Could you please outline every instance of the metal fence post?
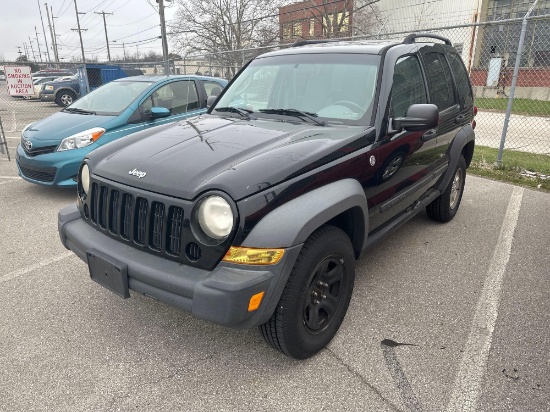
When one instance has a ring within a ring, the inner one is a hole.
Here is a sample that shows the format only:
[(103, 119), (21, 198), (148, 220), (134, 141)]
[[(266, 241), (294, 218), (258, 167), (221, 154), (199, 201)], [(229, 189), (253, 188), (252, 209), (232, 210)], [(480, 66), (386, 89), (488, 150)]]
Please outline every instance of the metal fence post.
[(0, 118), (0, 153), (4, 155), (4, 147), (5, 147), (9, 162), (11, 160), (9, 152), (9, 149), (7, 145), (7, 140), (5, 135), (1, 117)]
[(538, 0), (535, 0), (531, 7), (523, 18), (515, 65), (514, 70), (508, 102), (501, 139), (496, 162), (498, 166), (502, 163), (502, 159), (510, 117), (512, 109), (514, 96), (519, 72), (524, 45), (524, 41), (528, 22), (528, 18), (537, 4)]

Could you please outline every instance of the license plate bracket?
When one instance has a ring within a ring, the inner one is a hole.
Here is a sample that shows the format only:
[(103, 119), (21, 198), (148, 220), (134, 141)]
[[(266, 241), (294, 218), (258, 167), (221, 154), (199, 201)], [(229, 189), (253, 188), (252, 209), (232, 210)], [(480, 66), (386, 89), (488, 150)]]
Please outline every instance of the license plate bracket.
[(125, 299), (130, 297), (128, 282), (127, 265), (115, 258), (95, 249), (91, 249), (86, 252), (89, 270), (91, 279), (116, 294)]

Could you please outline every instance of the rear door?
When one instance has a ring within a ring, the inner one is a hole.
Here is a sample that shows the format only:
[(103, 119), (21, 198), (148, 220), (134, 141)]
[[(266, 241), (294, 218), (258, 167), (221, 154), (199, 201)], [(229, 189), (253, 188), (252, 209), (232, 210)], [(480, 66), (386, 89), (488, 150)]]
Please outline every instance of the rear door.
[[(205, 111), (200, 106), (196, 83), (194, 80), (179, 80), (161, 86), (150, 93), (143, 101), (130, 120), (131, 123), (141, 123), (146, 128), (152, 127), (173, 122), (197, 115)], [(163, 107), (169, 109), (171, 114), (166, 117), (152, 119), (151, 112), (152, 107)]]
[(428, 81), (428, 92), (430, 102), (438, 107), (440, 114), (439, 124), (437, 130), (437, 151), (440, 158), (438, 164), (443, 165), (448, 162), (447, 151), (453, 139), (464, 123), (464, 117), (459, 103), (458, 94), (455, 89), (455, 82), (449, 65), (445, 55), (445, 46), (438, 44), (421, 46), (420, 51)]

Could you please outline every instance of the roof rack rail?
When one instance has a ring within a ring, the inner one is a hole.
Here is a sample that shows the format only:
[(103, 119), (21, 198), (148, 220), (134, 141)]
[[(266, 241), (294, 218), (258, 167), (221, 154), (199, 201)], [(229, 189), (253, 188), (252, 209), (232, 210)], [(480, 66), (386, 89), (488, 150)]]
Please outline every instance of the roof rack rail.
[(411, 33), (413, 34), (409, 34), (403, 41), (403, 44), (412, 44), (416, 42), (416, 38), (423, 37), (428, 38), (432, 38), (437, 39), (442, 41), (446, 44), (452, 46), (452, 42), (449, 39), (442, 36), (437, 35), (428, 33)]
[(297, 47), (305, 45), (315, 44), (319, 44), (333, 42), (342, 41), (339, 39), (324, 39), (322, 40), (298, 40), (293, 43), (291, 47)]

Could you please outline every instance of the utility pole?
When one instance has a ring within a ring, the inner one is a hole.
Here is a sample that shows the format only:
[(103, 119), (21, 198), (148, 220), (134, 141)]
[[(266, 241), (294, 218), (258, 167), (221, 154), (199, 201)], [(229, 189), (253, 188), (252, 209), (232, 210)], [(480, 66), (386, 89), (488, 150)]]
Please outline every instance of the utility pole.
[(125, 46), (125, 42), (123, 42), (123, 55), (124, 61), (126, 61), (126, 57)]
[(21, 46), (17, 46), (18, 48), (18, 54), (21, 56), (23, 52), (21, 50)]
[(55, 45), (55, 38), (53, 33), (52, 26), (50, 19), (50, 15), (47, 3), (44, 4), (47, 14), (48, 24), (52, 41), (52, 46), (54, 55), (54, 59), (57, 63), (59, 61), (58, 59), (56, 50)]
[(169, 68), (168, 49), (166, 31), (165, 19), (164, 10), (164, 0), (158, 0), (161, 26), (162, 47), (163, 53), (164, 67), (165, 75), (169, 75)]
[(95, 14), (99, 14), (103, 16), (104, 26), (106, 42), (107, 46), (108, 60), (110, 63), (111, 59), (109, 45), (107, 30), (106, 24), (106, 20), (105, 16), (107, 15), (111, 15), (114, 13), (107, 13), (103, 11), (101, 13), (99, 12), (94, 12)]
[(32, 43), (32, 40), (30, 36), (28, 36), (29, 38), (29, 42), (33, 57), (33, 60), (37, 62), (34, 50)]
[(52, 19), (52, 24), (54, 40), (54, 45), (53, 45), (56, 57), (57, 62), (59, 62), (59, 55), (58, 48), (57, 35), (56, 35), (54, 19), (58, 17), (54, 17), (53, 12), (53, 6), (50, 6), (51, 13)]
[(37, 44), (38, 50), (39, 61), (43, 60), (42, 59), (41, 57), (42, 53), (40, 49), (39, 38), (38, 39), (38, 34), (36, 26), (35, 27), (35, 31)]
[(87, 29), (81, 29), (80, 26), (79, 18), (79, 14), (86, 14), (84, 13), (79, 13), (77, 8), (77, 4), (76, 0), (74, 0), (75, 9), (77, 22), (77, 29), (70, 29), (77, 32), (78, 30), (80, 41), (82, 56), (82, 60), (84, 64), (85, 60), (85, 57), (84, 50), (81, 33), (83, 31), (87, 31)]
[(49, 49), (47, 41), (45, 29), (42, 16), (39, 0), (37, 0), (38, 5), (39, 9), (40, 16), (43, 30), (43, 34), (46, 46), (48, 61), (52, 62), (51, 61), (50, 55), (49, 53)]

